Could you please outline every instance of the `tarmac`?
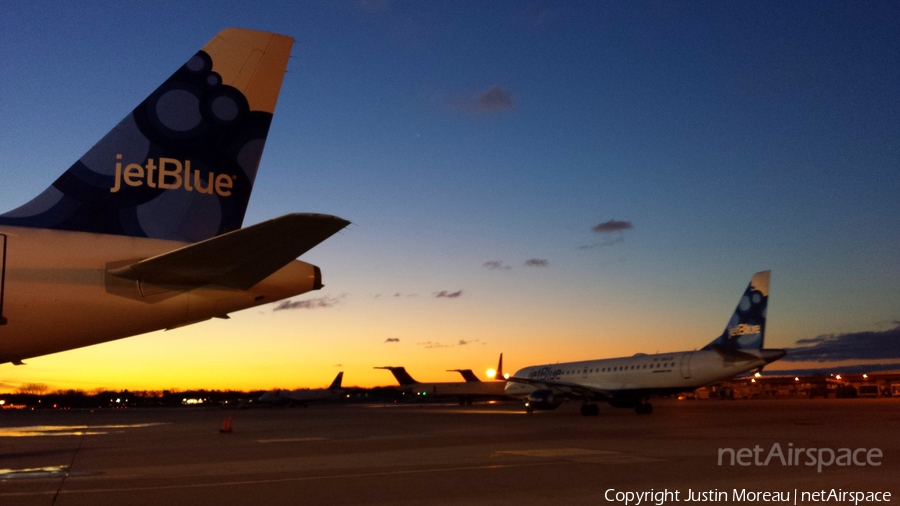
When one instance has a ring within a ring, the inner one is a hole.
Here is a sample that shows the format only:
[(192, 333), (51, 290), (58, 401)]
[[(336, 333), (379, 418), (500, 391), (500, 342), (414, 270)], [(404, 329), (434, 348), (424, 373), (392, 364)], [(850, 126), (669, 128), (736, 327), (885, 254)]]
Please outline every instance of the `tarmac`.
[[(900, 500), (900, 398), (872, 399), (698, 401), (656, 400), (650, 416), (601, 405), (600, 416), (580, 417), (577, 403), (568, 403), (555, 411), (526, 414), (518, 402), (465, 406), (432, 404), (316, 405), (305, 408), (230, 410), (209, 407), (78, 411), (0, 411), (0, 506), (35, 505), (298, 505), (524, 505), (675, 504), (706, 498), (709, 503), (855, 504), (811, 493), (863, 492), (861, 504)], [(841, 448), (866, 449), (844, 465), (830, 464), (818, 470), (819, 449), (831, 449), (839, 456)], [(763, 462), (776, 444), (786, 455), (788, 450), (816, 448), (813, 459), (805, 452), (797, 465), (781, 462), (776, 454), (765, 466)], [(762, 451), (731, 464), (727, 449), (720, 466), (720, 448), (752, 451), (758, 445)], [(231, 433), (222, 433), (223, 420), (231, 417)]]

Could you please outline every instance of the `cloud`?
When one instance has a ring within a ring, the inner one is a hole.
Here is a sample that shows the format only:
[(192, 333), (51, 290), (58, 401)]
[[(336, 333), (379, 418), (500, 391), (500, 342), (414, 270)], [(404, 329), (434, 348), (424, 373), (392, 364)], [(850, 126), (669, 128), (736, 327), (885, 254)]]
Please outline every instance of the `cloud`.
[(609, 220), (609, 221), (601, 223), (592, 228), (592, 231), (598, 233), (606, 233), (619, 232), (633, 228), (633, 224), (629, 221)]
[(343, 367), (343, 364), (339, 363), (338, 364), (334, 364), (334, 367)]
[(436, 342), (426, 341), (427, 342), (423, 342), (417, 343), (417, 345), (424, 346), (424, 348), (428, 349), (443, 348), (452, 347), (452, 345), (445, 345), (441, 343)]
[(848, 360), (867, 360), (900, 359), (900, 326), (884, 331), (867, 331), (851, 333), (822, 335), (812, 338), (799, 339), (795, 344), (812, 344), (807, 346), (788, 349), (787, 355), (780, 360), (787, 362), (800, 362), (805, 361), (824, 362)]
[(474, 97), (469, 97), (456, 99), (453, 105), (457, 110), (480, 113), (489, 113), (512, 109), (514, 105), (510, 92), (496, 85), (489, 89), (479, 93)]
[(605, 247), (609, 247), (624, 241), (624, 231), (632, 229), (633, 225), (630, 221), (614, 220), (609, 220), (592, 227), (593, 232), (601, 234), (614, 234), (613, 236), (597, 242), (590, 244), (579, 246), (576, 249), (583, 250)]
[(433, 294), (435, 298), (458, 298), (462, 295), (463, 291), (459, 290), (455, 292), (449, 292), (445, 290), (444, 291), (436, 292)]
[(458, 343), (459, 345), (460, 346), (464, 346), (470, 343), (468, 342), (470, 341), (463, 340), (465, 339), (460, 339)]
[(383, 342), (386, 343), (391, 343), (400, 342), (400, 339), (398, 338), (388, 338)]
[(512, 268), (511, 266), (507, 265), (502, 261), (489, 261), (485, 263), (484, 262), (483, 267), (492, 270), (508, 270)]
[(545, 267), (549, 266), (549, 261), (545, 259), (530, 259), (525, 261), (524, 265), (530, 267)]
[(313, 299), (301, 300), (286, 300), (279, 303), (273, 308), (273, 311), (299, 309), (309, 309), (330, 308), (340, 304), (344, 296), (343, 295), (339, 297), (322, 297)]
[(513, 108), (513, 103), (509, 92), (495, 85), (488, 90), (479, 94), (475, 104), (476, 110), (483, 111), (490, 111), (508, 109)]

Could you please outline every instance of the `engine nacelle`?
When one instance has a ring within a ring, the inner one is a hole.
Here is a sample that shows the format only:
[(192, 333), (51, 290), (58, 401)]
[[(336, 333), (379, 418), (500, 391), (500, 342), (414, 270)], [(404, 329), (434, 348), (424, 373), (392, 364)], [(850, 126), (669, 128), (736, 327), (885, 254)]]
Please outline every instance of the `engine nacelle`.
[(532, 409), (543, 410), (553, 410), (559, 407), (562, 403), (563, 399), (556, 398), (551, 390), (536, 390), (529, 395), (527, 401), (526, 406)]

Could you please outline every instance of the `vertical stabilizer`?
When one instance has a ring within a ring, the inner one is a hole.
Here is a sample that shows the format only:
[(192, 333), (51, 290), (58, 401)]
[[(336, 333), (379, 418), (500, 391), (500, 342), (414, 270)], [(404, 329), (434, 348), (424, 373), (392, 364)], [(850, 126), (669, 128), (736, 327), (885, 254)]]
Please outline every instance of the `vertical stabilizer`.
[(404, 367), (390, 366), (386, 366), (382, 367), (375, 367), (375, 369), (386, 369), (390, 371), (401, 386), (411, 385), (418, 384), (418, 382), (412, 378), (410, 374), (406, 371)]
[(448, 372), (459, 372), (463, 377), (466, 382), (479, 382), (481, 381), (474, 373), (471, 369), (456, 369), (452, 370), (448, 370)]
[(343, 372), (344, 371), (340, 371), (337, 375), (331, 384), (328, 388), (329, 390), (333, 390), (340, 389), (342, 384)]
[(195, 242), (241, 228), (293, 42), (289, 36), (234, 28), (223, 30), (191, 58), (41, 194), (24, 205), (0, 217), (0, 224)]
[(762, 271), (754, 275), (739, 302), (733, 314), (721, 336), (702, 349), (710, 349), (716, 346), (728, 349), (763, 349), (767, 307), (771, 271)]

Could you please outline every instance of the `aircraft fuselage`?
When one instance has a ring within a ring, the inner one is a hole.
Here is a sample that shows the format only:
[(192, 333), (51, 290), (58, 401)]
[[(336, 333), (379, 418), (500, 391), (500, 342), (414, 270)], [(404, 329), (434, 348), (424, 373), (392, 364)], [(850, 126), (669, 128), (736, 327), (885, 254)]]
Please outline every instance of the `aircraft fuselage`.
[(92, 233), (5, 226), (0, 226), (0, 241), (6, 241), (3, 281), (2, 315), (7, 322), (0, 326), (0, 363), (20, 361), (27, 358), (100, 343), (152, 331), (186, 325), (317, 289), (322, 284), (316, 266), (294, 260), (246, 291), (210, 285), (193, 288), (153, 285), (112, 276), (108, 270), (181, 248), (189, 244), (174, 241)]

